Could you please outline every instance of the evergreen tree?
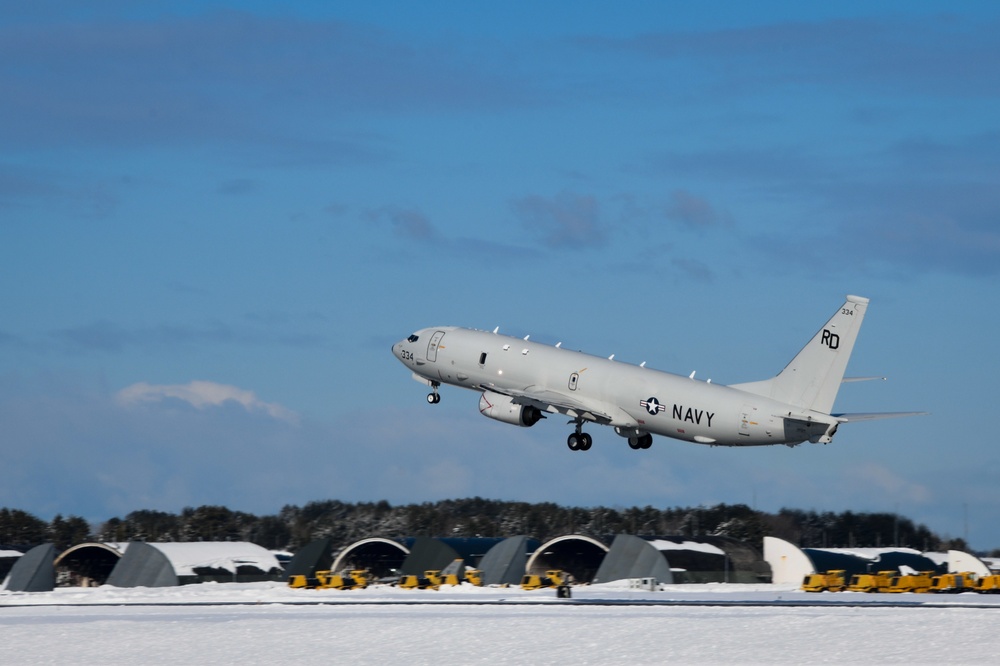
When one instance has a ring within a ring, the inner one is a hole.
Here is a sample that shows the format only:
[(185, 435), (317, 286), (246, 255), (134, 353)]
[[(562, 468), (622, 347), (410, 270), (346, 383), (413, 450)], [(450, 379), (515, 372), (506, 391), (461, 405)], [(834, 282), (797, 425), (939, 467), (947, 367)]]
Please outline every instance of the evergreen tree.
[(91, 541), (90, 526), (83, 518), (76, 516), (71, 516), (66, 519), (57, 514), (50, 523), (49, 530), (50, 540), (59, 552), (72, 546)]
[(0, 543), (15, 546), (32, 546), (47, 542), (49, 538), (49, 525), (33, 515), (21, 510), (15, 509), (1, 508), (0, 513)]
[(0, 543), (27, 547), (51, 540), (60, 549), (90, 540), (121, 542), (137, 539), (149, 541), (249, 541), (267, 548), (296, 550), (316, 539), (329, 536), (337, 547), (368, 537), (465, 536), (502, 537), (525, 535), (544, 541), (564, 534), (581, 534), (601, 538), (623, 533), (644, 536), (724, 536), (757, 544), (767, 535), (779, 537), (802, 547), (910, 547), (921, 550), (968, 549), (963, 540), (943, 538), (904, 517), (890, 513), (825, 512), (784, 508), (773, 514), (754, 510), (744, 504), (689, 507), (565, 507), (552, 503), (509, 502), (476, 497), (394, 506), (386, 501), (351, 503), (335, 500), (312, 501), (303, 506), (285, 505), (276, 515), (258, 516), (218, 506), (187, 507), (179, 514), (139, 509), (122, 518), (110, 518), (93, 537), (83, 518), (56, 516), (49, 524), (19, 509), (0, 509)]

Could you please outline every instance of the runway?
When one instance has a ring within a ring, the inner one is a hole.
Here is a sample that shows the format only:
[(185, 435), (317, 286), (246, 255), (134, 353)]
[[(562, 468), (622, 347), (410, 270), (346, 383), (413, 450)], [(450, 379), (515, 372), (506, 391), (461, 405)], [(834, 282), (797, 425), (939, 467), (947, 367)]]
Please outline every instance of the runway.
[(649, 603), (636, 600), (471, 602), (425, 599), (363, 602), (191, 602), (177, 599), (165, 602), (10, 605), (0, 608), (0, 635), (5, 665), (142, 663), (147, 664), (183, 664), (344, 663), (386, 666), (439, 665), (590, 664), (630, 666), (670, 663), (810, 664), (817, 663), (992, 664), (996, 657), (991, 639), (998, 617), (980, 608), (923, 606), (821, 605)]

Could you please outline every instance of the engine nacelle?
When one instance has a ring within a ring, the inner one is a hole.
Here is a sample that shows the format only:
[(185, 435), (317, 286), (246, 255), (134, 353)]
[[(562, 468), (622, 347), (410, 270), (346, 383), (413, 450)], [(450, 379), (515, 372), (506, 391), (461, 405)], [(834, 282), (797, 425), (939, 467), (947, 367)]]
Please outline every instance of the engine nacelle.
[(646, 436), (649, 432), (636, 428), (629, 428), (617, 426), (614, 429), (615, 433), (622, 437), (627, 439), (632, 438), (640, 438)]
[(539, 409), (533, 406), (515, 404), (512, 398), (490, 391), (485, 391), (481, 396), (479, 408), (481, 413), (487, 417), (507, 423), (524, 427), (531, 427), (544, 416)]

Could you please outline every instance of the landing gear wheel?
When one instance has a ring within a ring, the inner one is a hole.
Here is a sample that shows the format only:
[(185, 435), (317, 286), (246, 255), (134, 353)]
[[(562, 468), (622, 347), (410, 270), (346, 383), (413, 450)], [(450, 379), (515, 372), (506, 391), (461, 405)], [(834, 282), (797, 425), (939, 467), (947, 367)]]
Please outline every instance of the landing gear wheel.
[(575, 431), (568, 436), (567, 443), (568, 447), (574, 451), (586, 451), (591, 448), (593, 441), (590, 435), (582, 431), (584, 420), (579, 418), (569, 422), (575, 424)]
[(628, 446), (634, 450), (649, 449), (653, 442), (652, 435), (647, 433), (641, 436), (632, 436), (628, 437)]
[(440, 396), (437, 392), (433, 392), (427, 395), (427, 402), (430, 404), (435, 404), (439, 403), (441, 399)]

